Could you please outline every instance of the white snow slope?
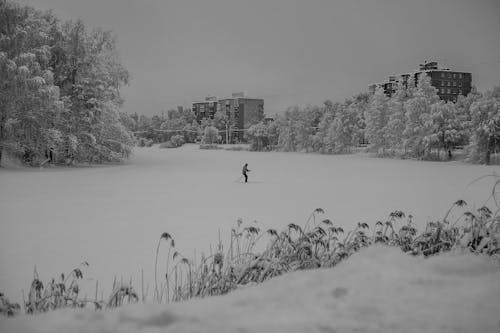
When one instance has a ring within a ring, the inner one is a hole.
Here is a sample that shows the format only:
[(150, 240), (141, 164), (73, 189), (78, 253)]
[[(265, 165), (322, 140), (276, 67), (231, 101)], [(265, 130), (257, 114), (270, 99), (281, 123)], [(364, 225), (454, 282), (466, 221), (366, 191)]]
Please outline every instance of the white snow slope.
[(427, 259), (411, 257), (403, 253), (399, 249), (374, 246), (361, 251), (334, 268), (295, 272), (278, 277), (259, 285), (239, 290), (224, 296), (167, 305), (139, 305), (127, 306), (114, 311), (66, 310), (35, 316), (0, 320), (0, 331), (8, 333), (51, 332), (197, 332), (346, 332), (496, 332), (500, 332), (500, 265), (489, 258), (470, 254), (447, 254)]
[[(71, 168), (23, 169), (0, 169), (0, 288), (12, 301), (21, 302), (22, 288), (27, 296), (35, 265), (43, 284), (62, 273), (67, 274), (85, 260), (91, 265), (83, 269), (84, 281), (79, 281), (83, 296), (94, 297), (96, 281), (105, 299), (110, 293), (114, 277), (127, 283), (131, 278), (135, 288), (140, 292), (142, 268), (145, 288), (149, 285), (149, 300), (152, 296), (155, 251), (159, 236), (166, 231), (175, 237), (176, 249), (189, 258), (214, 248), (220, 231), (222, 241), (227, 244), (231, 230), (240, 216), (247, 223), (257, 220), (262, 231), (271, 228), (282, 230), (291, 222), (302, 225), (314, 209), (323, 208), (326, 212), (319, 219), (328, 218), (337, 226), (350, 230), (359, 222), (366, 222), (373, 226), (378, 219), (384, 221), (391, 211), (400, 210), (412, 215), (420, 229), (430, 220), (442, 218), (453, 202), (462, 198), (470, 204), (469, 209), (481, 207), (491, 193), (492, 182), (485, 179), (466, 187), (474, 179), (494, 172), (499, 166), (490, 166), (371, 158), (358, 155), (328, 155), (293, 153), (200, 150), (194, 144), (175, 149), (137, 148), (131, 160), (124, 165)], [(242, 165), (249, 162), (251, 184), (233, 182), (240, 177)], [(162, 243), (160, 250), (159, 275), (164, 275), (167, 250)]]

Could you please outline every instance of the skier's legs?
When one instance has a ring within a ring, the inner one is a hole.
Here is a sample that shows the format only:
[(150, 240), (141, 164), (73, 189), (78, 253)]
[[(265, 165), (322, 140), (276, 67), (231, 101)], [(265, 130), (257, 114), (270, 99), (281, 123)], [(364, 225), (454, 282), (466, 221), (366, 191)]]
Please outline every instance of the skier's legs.
[(246, 184), (248, 180), (248, 177), (246, 173), (244, 173), (245, 181)]

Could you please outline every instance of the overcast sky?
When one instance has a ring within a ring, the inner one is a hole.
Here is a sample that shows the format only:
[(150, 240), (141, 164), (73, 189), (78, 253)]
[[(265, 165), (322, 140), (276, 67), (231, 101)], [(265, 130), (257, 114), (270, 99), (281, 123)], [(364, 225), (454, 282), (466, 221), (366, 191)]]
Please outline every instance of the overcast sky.
[(118, 36), (121, 57), (132, 78), (130, 85), (123, 90), (126, 112), (152, 115), (179, 105), (190, 106), (191, 101), (204, 99), (207, 95), (226, 96), (234, 92), (245, 91), (249, 97), (265, 98), (265, 113), (273, 114), (295, 104), (320, 104), (325, 100), (341, 101), (358, 92), (367, 90), (368, 83), (383, 81), (388, 75), (412, 70), (425, 60), (434, 59), (451, 69), (472, 72), (473, 82), (481, 91), (500, 84), (500, 0), (253, 0), (249, 1), (227, 0), (20, 0), (41, 9), (53, 9), (62, 18), (83, 19), (87, 26), (113, 30)]

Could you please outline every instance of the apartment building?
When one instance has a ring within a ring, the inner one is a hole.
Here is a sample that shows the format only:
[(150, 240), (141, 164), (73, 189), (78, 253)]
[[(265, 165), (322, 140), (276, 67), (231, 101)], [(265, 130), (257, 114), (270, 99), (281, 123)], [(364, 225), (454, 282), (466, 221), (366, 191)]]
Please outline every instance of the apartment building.
[(456, 102), (459, 95), (465, 96), (471, 92), (472, 78), (471, 73), (454, 71), (447, 68), (440, 68), (437, 62), (433, 61), (420, 64), (419, 70), (408, 73), (393, 75), (389, 76), (387, 81), (380, 83), (369, 85), (369, 91), (373, 94), (378, 87), (383, 88), (386, 95), (390, 97), (394, 94), (400, 82), (402, 82), (405, 87), (412, 76), (416, 84), (418, 84), (419, 77), (423, 74), (428, 75), (431, 79), (431, 83), (437, 90), (437, 94), (442, 100), (447, 101)]
[(243, 141), (244, 137), (244, 131), (250, 126), (259, 122), (264, 119), (264, 99), (250, 98), (246, 97), (244, 93), (233, 93), (230, 97), (218, 98), (211, 96), (205, 98), (205, 101), (197, 102), (192, 102), (192, 109), (198, 122), (201, 123), (202, 119), (207, 118), (213, 119), (216, 112), (219, 111), (225, 112), (227, 116), (231, 142), (238, 141)]

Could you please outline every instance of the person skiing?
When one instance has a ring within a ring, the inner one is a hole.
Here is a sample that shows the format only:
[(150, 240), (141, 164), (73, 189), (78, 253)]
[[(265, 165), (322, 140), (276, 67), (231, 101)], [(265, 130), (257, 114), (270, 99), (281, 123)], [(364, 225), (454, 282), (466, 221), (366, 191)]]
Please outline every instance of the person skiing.
[(248, 177), (247, 172), (248, 172), (252, 171), (248, 169), (248, 163), (245, 163), (242, 170), (242, 173), (245, 178), (245, 183), (249, 182), (248, 181)]

